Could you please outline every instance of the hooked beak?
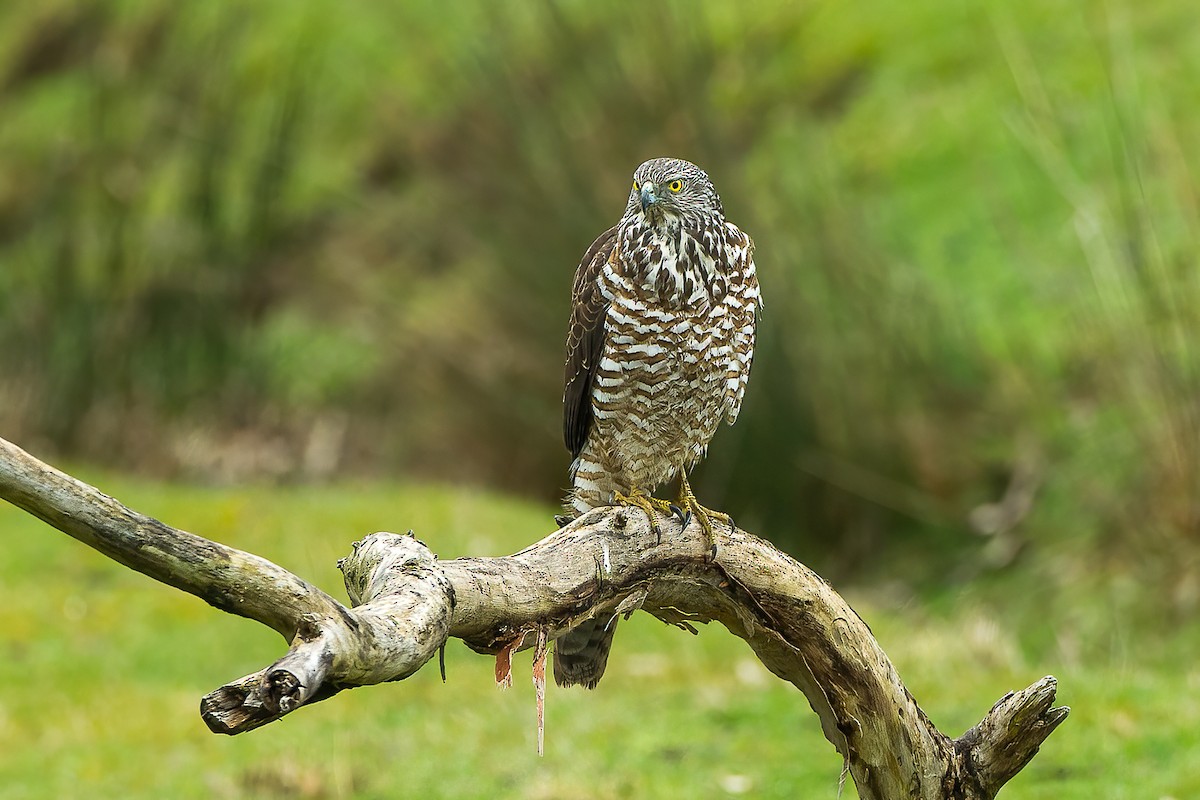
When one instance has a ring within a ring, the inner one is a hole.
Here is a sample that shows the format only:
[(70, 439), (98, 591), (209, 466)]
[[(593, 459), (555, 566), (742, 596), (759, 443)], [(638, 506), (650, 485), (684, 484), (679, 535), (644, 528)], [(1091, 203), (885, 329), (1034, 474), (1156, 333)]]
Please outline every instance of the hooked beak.
[(644, 213), (653, 205), (659, 202), (655, 193), (656, 187), (653, 182), (647, 182), (642, 184), (640, 191), (640, 200), (642, 209)]

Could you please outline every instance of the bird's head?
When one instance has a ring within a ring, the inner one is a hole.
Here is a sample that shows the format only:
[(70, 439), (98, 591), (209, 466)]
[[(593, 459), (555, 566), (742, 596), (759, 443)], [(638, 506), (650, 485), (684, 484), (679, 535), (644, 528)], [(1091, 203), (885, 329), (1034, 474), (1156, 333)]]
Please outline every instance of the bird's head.
[(723, 216), (721, 201), (708, 175), (701, 168), (687, 161), (671, 158), (656, 158), (645, 162), (635, 171), (626, 216), (642, 214), (651, 225), (656, 226), (675, 221), (689, 227), (699, 227), (706, 219), (716, 216)]

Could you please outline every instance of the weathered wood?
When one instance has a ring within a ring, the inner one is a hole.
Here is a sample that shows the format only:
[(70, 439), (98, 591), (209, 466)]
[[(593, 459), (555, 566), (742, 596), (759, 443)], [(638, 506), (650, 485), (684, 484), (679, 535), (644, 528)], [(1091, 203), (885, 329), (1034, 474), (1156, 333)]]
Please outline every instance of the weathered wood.
[(343, 614), (344, 607), (330, 596), (300, 578), (265, 559), (171, 527), (133, 511), (98, 490), (43, 463), (4, 439), (0, 439), (0, 497), (118, 562), (159, 581), (193, 594), (220, 610), (261, 622), (291, 641), (306, 616)]
[(213, 731), (231, 734), (253, 729), (344, 688), (400, 680), (414, 673), (453, 635), (479, 652), (500, 654), (555, 637), (594, 613), (641, 609), (674, 626), (716, 620), (747, 642), (770, 671), (800, 688), (820, 718), (824, 733), (843, 756), (861, 798), (990, 798), (1033, 757), (1042, 742), (1066, 717), (1069, 709), (1052, 707), (1057, 685), (1051, 676), (1001, 699), (980, 723), (954, 741), (937, 730), (915, 703), (864, 622), (823, 579), (765, 541), (742, 531), (718, 533), (718, 558), (709, 561), (701, 528), (665, 521), (661, 540), (652, 533), (642, 512), (618, 508), (597, 509), (517, 554), (501, 558), (466, 558), (441, 562), (415, 537), (371, 533), (340, 563), (354, 607), (350, 609), (271, 562), (175, 529), (130, 510), (96, 490), (45, 465), (0, 438), (0, 496), (129, 567), (203, 598), (220, 609), (263, 622), (283, 634), (290, 644), (288, 653), (267, 668), (221, 687), (202, 700), (201, 715)]

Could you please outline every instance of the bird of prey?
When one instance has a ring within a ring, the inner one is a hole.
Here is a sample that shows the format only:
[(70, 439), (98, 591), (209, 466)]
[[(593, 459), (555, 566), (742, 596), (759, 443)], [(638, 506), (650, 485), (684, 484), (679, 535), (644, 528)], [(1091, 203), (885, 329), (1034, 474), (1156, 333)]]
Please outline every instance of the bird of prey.
[[(572, 487), (564, 505), (572, 517), (614, 502), (644, 509), (657, 533), (660, 515), (675, 513), (686, 525), (694, 517), (713, 544), (712, 520), (729, 524), (728, 516), (700, 507), (687, 481), (687, 472), (702, 458), (722, 418), (733, 424), (741, 407), (753, 355), (758, 314), (762, 305), (750, 237), (726, 220), (719, 197), (707, 173), (690, 162), (657, 157), (638, 166), (622, 219), (595, 240), (583, 257), (574, 277), (565, 369), (564, 438), (573, 458), (570, 470)], [(611, 615), (601, 615), (585, 621), (557, 640), (555, 651), (555, 680), (561, 685), (582, 684), (592, 689), (603, 675), (617, 620)], [(651, 495), (654, 489), (678, 475), (680, 492), (674, 505)]]

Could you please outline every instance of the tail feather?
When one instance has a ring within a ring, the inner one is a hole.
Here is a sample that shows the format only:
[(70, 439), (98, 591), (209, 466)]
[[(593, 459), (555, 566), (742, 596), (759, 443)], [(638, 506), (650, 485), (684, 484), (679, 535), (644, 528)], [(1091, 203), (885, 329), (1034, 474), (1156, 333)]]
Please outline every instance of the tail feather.
[(581, 685), (589, 689), (594, 689), (604, 673), (617, 623), (616, 615), (602, 615), (584, 621), (556, 641), (554, 656), (554, 675), (556, 683), (561, 686)]
[[(582, 685), (589, 689), (594, 688), (604, 674), (617, 623), (615, 614), (604, 614), (584, 621), (557, 639), (555, 644), (554, 659), (554, 675), (556, 683), (561, 686)], [(590, 438), (570, 467), (571, 488), (564, 501), (564, 514), (555, 519), (560, 525), (593, 509), (610, 503), (613, 491), (623, 491), (622, 487), (616, 485), (611, 474), (602, 468), (595, 458)]]

